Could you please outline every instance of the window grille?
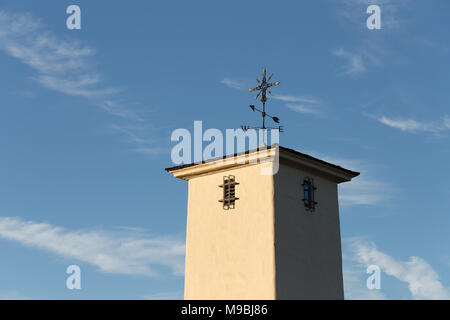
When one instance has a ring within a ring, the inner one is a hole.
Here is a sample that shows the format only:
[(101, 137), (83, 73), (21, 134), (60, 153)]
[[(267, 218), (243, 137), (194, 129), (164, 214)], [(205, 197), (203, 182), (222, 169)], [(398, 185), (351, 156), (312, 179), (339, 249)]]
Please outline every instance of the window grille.
[(303, 185), (303, 201), (305, 206), (307, 210), (312, 211), (314, 211), (315, 207), (317, 203), (315, 200), (315, 190), (317, 189), (314, 185), (314, 181), (312, 178), (306, 177), (303, 182), (302, 187)]
[(235, 181), (235, 177), (234, 175), (230, 175), (228, 176), (224, 176), (223, 179), (223, 185), (218, 186), (222, 188), (223, 188), (223, 199), (222, 199), (218, 201), (223, 203), (223, 209), (225, 210), (234, 209), (235, 207), (235, 201), (239, 199), (240, 198), (236, 198), (235, 193), (235, 186), (239, 184)]

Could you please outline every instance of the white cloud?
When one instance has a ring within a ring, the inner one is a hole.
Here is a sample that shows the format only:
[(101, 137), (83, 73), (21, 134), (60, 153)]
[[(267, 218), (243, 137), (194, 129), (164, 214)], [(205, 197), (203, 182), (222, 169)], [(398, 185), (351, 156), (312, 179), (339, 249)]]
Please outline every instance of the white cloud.
[(310, 114), (316, 114), (320, 113), (320, 111), (316, 109), (303, 105), (297, 104), (286, 104), (287, 107), (292, 110), (299, 113)]
[[(101, 75), (96, 71), (91, 60), (95, 53), (94, 49), (72, 39), (70, 41), (59, 38), (45, 28), (42, 23), (29, 14), (14, 14), (0, 10), (0, 50), (17, 59), (32, 69), (34, 73), (30, 78), (45, 88), (68, 96), (84, 98), (108, 114), (133, 123), (143, 123), (142, 112), (137, 112), (136, 108), (129, 107), (131, 103), (120, 98), (121, 89), (104, 87)], [(148, 155), (157, 155), (167, 151), (163, 148), (158, 146), (159, 141), (155, 140), (153, 144), (137, 143), (130, 138), (131, 134), (136, 137), (144, 135), (143, 130), (133, 130), (134, 125), (127, 125), (131, 129), (123, 130), (118, 130), (125, 134), (128, 141), (132, 141), (134, 145), (133, 151)]]
[(30, 78), (46, 88), (66, 95), (83, 97), (88, 99), (99, 106), (108, 113), (125, 118), (132, 118), (136, 121), (137, 115), (126, 107), (116, 102), (112, 113), (110, 108), (103, 107), (107, 102), (114, 99), (119, 90), (115, 88), (103, 88), (100, 75), (94, 69), (90, 59), (95, 54), (95, 50), (74, 40), (62, 40), (45, 28), (41, 22), (29, 14), (15, 14), (0, 10), (0, 49), (10, 56), (15, 58), (31, 68), (36, 73)]
[[(119, 89), (107, 88), (105, 89), (101, 88), (97, 89), (90, 88), (100, 82), (98, 75), (90, 74), (78, 75), (72, 80), (69, 75), (66, 78), (49, 75), (40, 75), (32, 78), (48, 89), (50, 89), (71, 96), (80, 96), (86, 98), (91, 98), (95, 99), (102, 98), (107, 98), (119, 92)], [(107, 100), (98, 103), (107, 102)], [(117, 113), (111, 113), (117, 115)], [(122, 114), (120, 115), (126, 117)]]
[(29, 300), (29, 298), (25, 296), (16, 290), (11, 290), (13, 291), (1, 292), (0, 293), (0, 300)]
[(446, 114), (443, 118), (445, 128), (448, 129), (450, 129), (450, 117), (447, 115)]
[(444, 116), (444, 124), (442, 125), (430, 123), (422, 122), (412, 119), (396, 119), (390, 118), (383, 116), (376, 119), (383, 124), (393, 128), (399, 129), (406, 132), (420, 132), (418, 131), (427, 132), (432, 132), (434, 133), (448, 129), (450, 129), (450, 122), (448, 118)]
[(306, 96), (283, 95), (277, 95), (279, 94), (275, 95), (271, 98), (287, 102), (298, 103), (318, 104), (320, 103), (320, 100), (314, 97)]
[[(339, 186), (339, 201), (342, 206), (363, 205), (377, 205), (392, 199), (394, 188), (393, 188), (384, 182), (379, 181), (372, 178), (365, 177), (366, 172), (362, 172), (362, 175), (357, 177), (353, 180), (351, 182), (345, 183)], [(389, 189), (389, 193), (385, 191)]]
[(411, 0), (337, 0), (338, 9), (337, 12), (348, 21), (360, 28), (367, 28), (365, 23), (369, 15), (365, 12), (369, 5), (377, 5), (381, 7), (382, 23), (382, 29), (391, 29), (399, 28), (404, 22), (399, 16), (400, 9), (408, 4)]
[(145, 300), (182, 300), (184, 299), (184, 295), (183, 291), (174, 291), (172, 292), (162, 292), (145, 295), (142, 298)]
[(111, 124), (109, 127), (110, 129), (120, 133), (125, 137), (126, 141), (133, 145), (132, 151), (135, 152), (150, 156), (154, 156), (159, 155), (165, 153), (170, 154), (170, 148), (166, 147), (159, 147), (159, 139), (155, 138), (156, 135), (149, 135), (149, 130), (150, 132), (154, 131), (154, 128), (150, 126), (142, 124), (132, 125), (127, 125)]
[(231, 88), (239, 90), (244, 90), (245, 88), (243, 83), (237, 80), (236, 80), (229, 78), (224, 78), (219, 82)]
[(166, 237), (150, 237), (145, 234), (134, 232), (133, 234), (109, 233), (97, 230), (83, 231), (71, 231), (45, 223), (38, 223), (10, 217), (0, 217), (0, 238), (18, 242), (24, 245), (41, 249), (66, 258), (75, 259), (98, 267), (100, 271), (107, 273), (130, 274), (154, 276), (158, 274), (157, 266), (169, 268), (174, 274), (182, 275), (184, 271), (184, 257), (185, 249), (184, 242)]
[[(325, 161), (338, 165), (350, 170), (360, 172), (360, 176), (356, 177), (351, 181), (339, 185), (339, 204), (342, 206), (369, 205), (378, 205), (393, 198), (397, 192), (396, 188), (390, 184), (374, 177), (374, 168), (369, 164), (359, 160), (338, 158), (318, 153), (313, 151), (308, 153), (314, 156)], [(389, 189), (389, 193), (385, 192)]]
[(362, 55), (349, 52), (342, 48), (339, 49), (332, 52), (335, 56), (339, 57), (344, 58), (348, 61), (347, 62), (343, 69), (343, 73), (346, 74), (353, 75), (365, 72), (367, 69), (363, 60), (363, 59)]
[(278, 100), (286, 102), (286, 107), (293, 111), (304, 114), (316, 114), (316, 115), (321, 113), (320, 107), (321, 101), (317, 98), (309, 96), (284, 95), (277, 95), (272, 96), (272, 98)]
[(344, 288), (344, 296), (346, 300), (383, 300), (387, 299), (385, 295), (379, 290), (369, 290), (366, 285), (366, 281), (367, 275), (364, 268), (358, 268), (344, 260), (343, 270)]
[[(356, 37), (356, 41), (351, 45), (351, 49), (339, 48), (333, 51), (332, 54), (344, 60), (344, 65), (341, 70), (343, 74), (355, 76), (363, 74), (373, 67), (381, 66), (388, 57), (397, 54), (387, 43), (382, 31), (376, 31), (368, 32), (366, 24), (369, 15), (366, 11), (370, 5), (379, 5), (381, 9), (381, 30), (389, 30), (391, 35), (402, 36), (393, 32), (405, 25), (405, 20), (400, 16), (401, 11), (411, 0), (335, 0), (335, 6), (338, 17), (343, 18), (338, 20), (345, 22), (345, 26), (349, 28)], [(403, 56), (398, 56), (396, 60), (405, 60)]]
[(400, 261), (389, 255), (378, 250), (374, 243), (366, 241), (357, 238), (348, 240), (350, 248), (354, 255), (354, 260), (366, 267), (373, 264), (377, 265), (387, 274), (407, 284), (411, 294), (414, 299), (450, 299), (450, 289), (445, 287), (440, 281), (437, 272), (422, 258), (415, 256), (410, 257), (408, 261)]
[[(307, 96), (285, 95), (274, 94), (271, 98), (282, 101), (287, 102), (286, 107), (296, 112), (307, 114), (321, 114), (320, 107), (321, 102), (318, 98)], [(231, 88), (239, 90), (245, 89), (243, 84), (239, 81), (228, 78), (221, 80), (220, 82)]]
[[(144, 121), (142, 117), (132, 110), (128, 108), (124, 108), (122, 103), (113, 100), (105, 99), (105, 100), (100, 102), (99, 104), (100, 108), (109, 113), (110, 114), (115, 115), (119, 117), (128, 119), (133, 120), (138, 122), (142, 122)], [(101, 94), (101, 91), (97, 93)]]

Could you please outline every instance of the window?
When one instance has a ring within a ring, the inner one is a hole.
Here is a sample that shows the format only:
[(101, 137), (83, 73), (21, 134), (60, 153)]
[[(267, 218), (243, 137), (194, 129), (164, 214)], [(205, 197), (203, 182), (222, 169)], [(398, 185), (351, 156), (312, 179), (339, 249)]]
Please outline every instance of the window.
[(303, 182), (302, 187), (303, 185), (303, 201), (306, 208), (310, 211), (314, 211), (316, 203), (314, 195), (316, 189), (318, 189), (314, 186), (314, 182), (312, 178), (306, 177)]
[(235, 201), (239, 199), (235, 197), (235, 186), (239, 184), (235, 181), (235, 177), (234, 175), (230, 175), (228, 176), (224, 176), (223, 179), (223, 185), (218, 186), (222, 188), (223, 188), (223, 199), (218, 201), (223, 203), (223, 209), (225, 210), (234, 209), (235, 207)]

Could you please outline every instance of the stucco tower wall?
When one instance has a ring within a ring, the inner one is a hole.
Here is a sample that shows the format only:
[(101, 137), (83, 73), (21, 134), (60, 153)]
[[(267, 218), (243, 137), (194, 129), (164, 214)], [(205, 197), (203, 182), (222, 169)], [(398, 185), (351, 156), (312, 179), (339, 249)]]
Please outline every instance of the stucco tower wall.
[[(274, 238), (274, 181), (272, 175), (261, 175), (261, 168), (273, 166), (271, 162), (226, 170), (226, 172), (217, 172), (190, 179), (189, 184), (186, 247), (185, 299), (275, 299), (275, 261)], [(221, 202), (223, 189), (218, 187), (223, 183), (223, 175), (234, 175), (239, 185), (236, 186), (236, 196), (241, 200), (237, 200), (235, 209), (229, 210), (223, 210)]]
[[(276, 272), (276, 299), (343, 299), (342, 259), (337, 184), (328, 177), (281, 160), (279, 173), (274, 176), (275, 204), (275, 240)], [(313, 178), (317, 189), (315, 193), (317, 204), (314, 212), (307, 211), (303, 203), (303, 189), (302, 184), (305, 177)]]

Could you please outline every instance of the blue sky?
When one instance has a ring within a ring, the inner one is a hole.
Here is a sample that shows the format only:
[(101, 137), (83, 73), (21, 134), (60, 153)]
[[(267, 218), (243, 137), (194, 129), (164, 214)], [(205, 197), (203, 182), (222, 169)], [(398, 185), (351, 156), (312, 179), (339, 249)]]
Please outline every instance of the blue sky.
[[(345, 291), (347, 299), (429, 299), (450, 297), (450, 224), (449, 147), (450, 129), (450, 77), (449, 2), (445, 0), (424, 1), (362, 0), (328, 1), (136, 1), (132, 3), (104, 1), (1, 1), (0, 8), (0, 298), (61, 299), (149, 299), (182, 297), (187, 185), (169, 176), (163, 169), (170, 166), (171, 132), (177, 128), (193, 129), (193, 120), (203, 120), (203, 128), (235, 128), (259, 121), (247, 107), (256, 100), (248, 91), (265, 66), (280, 82), (268, 104), (271, 113), (277, 114), (285, 128), (280, 144), (361, 172), (361, 176), (340, 188), (341, 229), (343, 240)], [(376, 264), (382, 268), (382, 290), (368, 290), (365, 286), (367, 265)], [(82, 269), (82, 290), (66, 290), (66, 268), (75, 263)], [(73, 3), (81, 6), (82, 30), (66, 29), (66, 8)], [(379, 4), (382, 15), (382, 30), (367, 30), (368, 4)]]

